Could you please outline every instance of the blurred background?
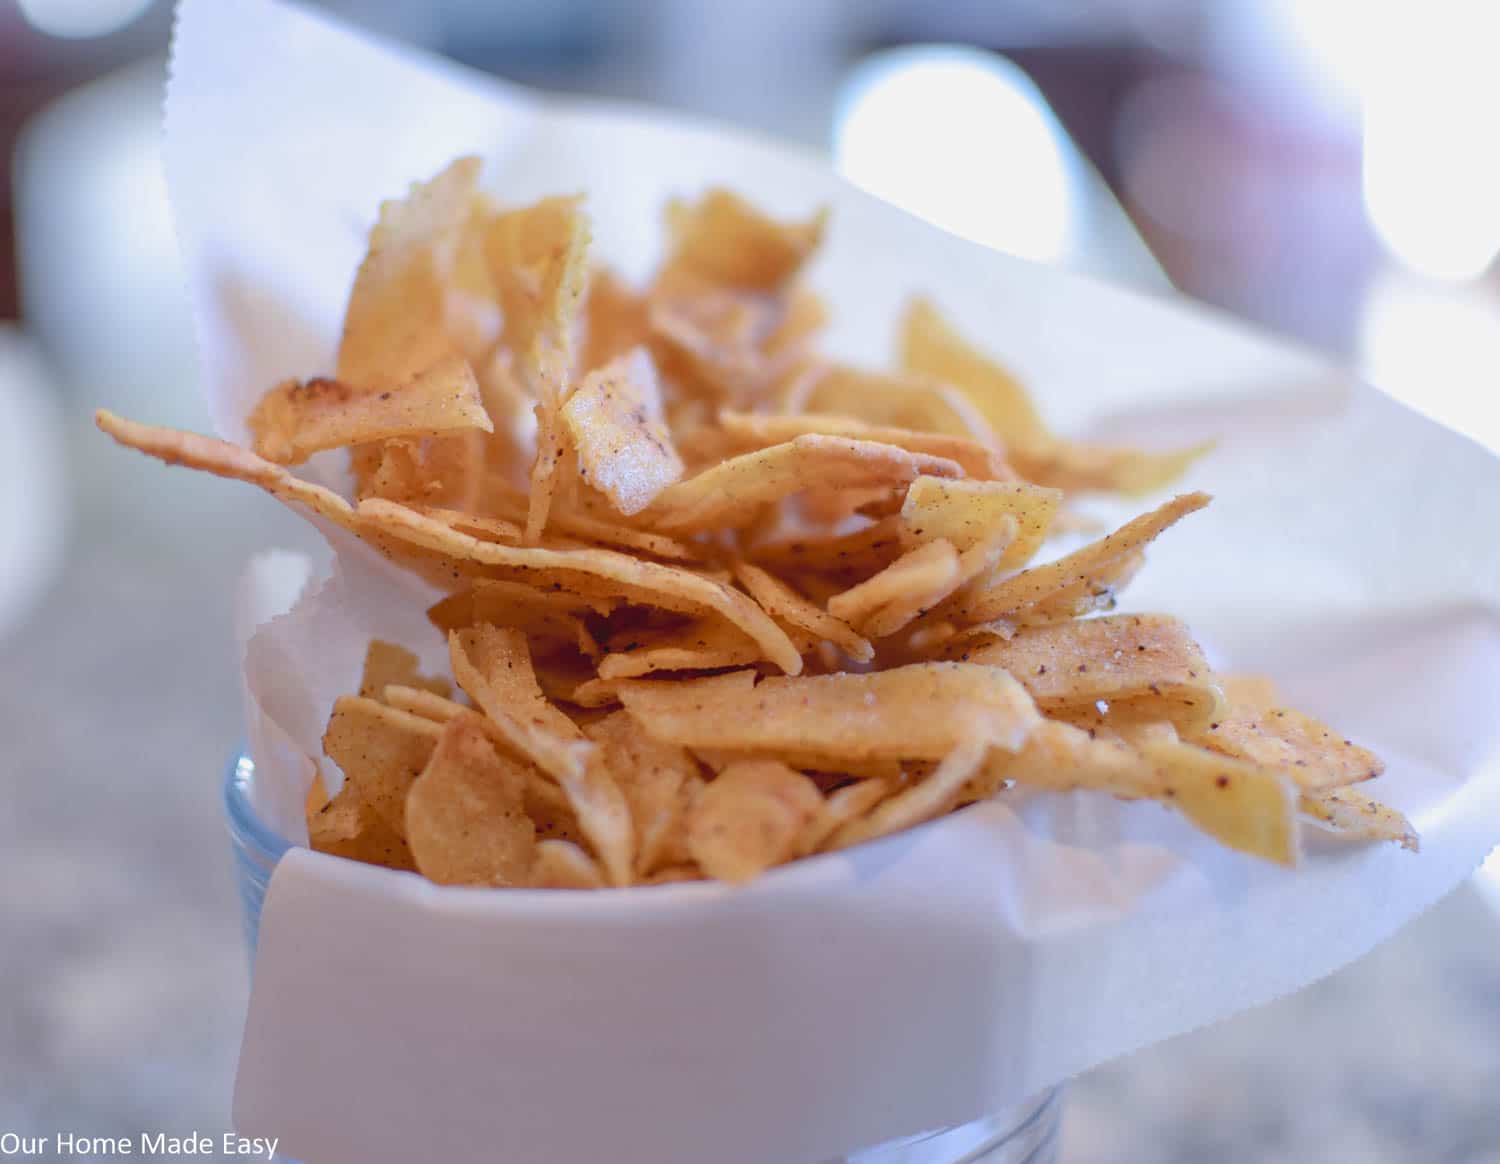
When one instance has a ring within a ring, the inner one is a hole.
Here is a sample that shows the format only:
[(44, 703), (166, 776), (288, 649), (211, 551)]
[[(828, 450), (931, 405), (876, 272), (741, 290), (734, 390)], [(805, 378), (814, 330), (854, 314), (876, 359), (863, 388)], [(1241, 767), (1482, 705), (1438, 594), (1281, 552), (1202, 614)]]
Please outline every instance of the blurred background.
[[(1500, 3), (1436, 0), (1416, 5), (1337, 0), (339, 0), (323, 6), (380, 32), (537, 87), (660, 102), (800, 141), (827, 154), (851, 180), (955, 232), (1003, 250), (1158, 292), (1175, 289), (1333, 355), (1420, 410), (1500, 449), (1500, 147), (1492, 128), (1500, 97)], [(168, 473), (104, 447), (86, 418), (101, 403), (165, 423), (205, 427), (159, 159), (159, 115), (171, 14), (167, 0), (0, 0), (0, 626), (0, 1132), (123, 1135), (143, 1129), (223, 1130), (247, 976), (218, 804), (220, 773), (240, 727), (230, 618), (234, 581), (248, 552), (273, 542), (311, 550), (310, 536), (250, 492)], [(1500, 919), (1500, 870), (1466, 887), (1371, 957), (1292, 999), (1099, 1070), (1071, 1088), (1063, 1161), (1500, 1161)]]

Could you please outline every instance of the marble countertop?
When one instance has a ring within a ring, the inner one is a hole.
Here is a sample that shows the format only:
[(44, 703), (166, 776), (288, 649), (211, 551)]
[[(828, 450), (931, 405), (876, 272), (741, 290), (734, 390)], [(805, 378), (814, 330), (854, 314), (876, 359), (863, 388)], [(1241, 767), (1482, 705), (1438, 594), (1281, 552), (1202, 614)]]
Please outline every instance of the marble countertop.
[[(219, 797), (224, 765), (241, 729), (230, 622), (234, 581), (248, 552), (273, 543), (310, 547), (309, 534), (252, 491), (145, 464), (105, 444), (78, 414), (70, 423), (74, 517), (65, 567), (34, 614), (0, 643), (0, 793), (0, 1133), (124, 1135), (146, 1130), (223, 1132), (248, 977)], [(1063, 1164), (1355, 1162), (1362, 1164), (1500, 1164), (1500, 920), (1472, 888), (1464, 888), (1369, 957), (1299, 995), (1100, 1069), (1071, 1085), (1064, 1128)]]

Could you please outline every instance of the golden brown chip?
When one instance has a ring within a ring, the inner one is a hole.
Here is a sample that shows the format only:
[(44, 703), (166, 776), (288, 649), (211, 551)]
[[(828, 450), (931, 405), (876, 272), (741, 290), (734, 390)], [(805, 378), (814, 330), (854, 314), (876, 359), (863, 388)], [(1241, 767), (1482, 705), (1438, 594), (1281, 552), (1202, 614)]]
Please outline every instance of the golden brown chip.
[(687, 850), (694, 861), (711, 877), (735, 883), (751, 880), (760, 873), (797, 855), (800, 841), (823, 809), (823, 798), (816, 785), (804, 775), (772, 759), (730, 765), (704, 787), (687, 814)]
[(798, 593), (766, 571), (748, 562), (738, 561), (734, 565), (735, 576), (767, 613), (784, 626), (832, 643), (858, 662), (869, 662), (873, 657), (873, 647), (868, 641), (857, 634), (845, 623)]
[(824, 209), (804, 223), (781, 223), (766, 215), (735, 194), (720, 187), (708, 190), (697, 203), (672, 202), (666, 211), (672, 249), (656, 280), (657, 292), (701, 284), (753, 291), (777, 291), (789, 282), (820, 243), (828, 215)]
[(876, 373), (834, 364), (815, 365), (789, 384), (783, 399), (783, 411), (791, 413), (817, 413), (851, 417), (869, 424), (961, 438), (995, 450), (1002, 448), (981, 410), (976, 409), (958, 389), (933, 379), (905, 374)]
[(575, 843), (562, 839), (546, 839), (538, 842), (529, 881), (530, 887), (541, 889), (599, 889), (605, 886), (604, 876), (599, 866), (590, 855)]
[(833, 436), (893, 445), (913, 453), (939, 457), (959, 465), (967, 477), (979, 480), (1004, 480), (1010, 473), (1003, 460), (991, 447), (965, 437), (873, 424), (846, 416), (825, 414), (767, 415), (724, 410), (718, 416), (718, 428), (704, 431), (707, 447), (721, 446), (724, 453), (749, 451), (789, 441), (807, 434)]
[(358, 695), (381, 700), (386, 687), (393, 684), (424, 689), (439, 696), (448, 696), (451, 692), (451, 685), (444, 679), (420, 675), (418, 658), (414, 653), (398, 645), (373, 638), (367, 648)]
[(941, 476), (958, 476), (962, 471), (956, 463), (873, 442), (809, 434), (776, 446), (734, 457), (664, 490), (641, 516), (651, 527), (669, 533), (690, 533), (741, 526), (752, 520), (767, 506), (811, 487), (845, 490), (901, 487), (923, 473)]
[(1197, 460), (1212, 450), (1214, 442), (1204, 442), (1179, 450), (1159, 452), (1130, 447), (1105, 446), (1055, 441), (1050, 445), (1038, 448), (1016, 447), (1009, 453), (1012, 464), (1021, 476), (1036, 483), (1074, 492), (1093, 491), (1115, 492), (1135, 496), (1153, 493), (1173, 483)]
[(965, 791), (964, 798), (972, 801), (994, 795), (1007, 782), (1061, 792), (1083, 789), (1100, 791), (1123, 799), (1164, 798), (1164, 784), (1157, 766), (1119, 738), (1091, 732), (1054, 720), (1046, 720), (1033, 731), (1021, 749), (1015, 753), (991, 752), (984, 767)]
[(645, 342), (649, 335), (646, 301), (613, 272), (606, 268), (596, 268), (591, 276), (587, 288), (584, 309), (584, 344), (580, 371), (590, 372), (607, 364)]
[(447, 292), (482, 165), (475, 157), (460, 158), (427, 183), (415, 183), (405, 199), (384, 202), (350, 293), (338, 355), (336, 379), (359, 389), (376, 390), (402, 384), (453, 353), (447, 318)]
[(960, 576), (959, 555), (953, 544), (944, 539), (937, 539), (918, 546), (869, 579), (831, 598), (828, 603), (829, 613), (863, 630), (886, 607), (895, 603), (902, 603), (914, 610), (925, 605), (934, 605), (954, 589)]
[(945, 617), (961, 625), (1017, 615), (1054, 614), (1057, 618), (1072, 617), (1082, 603), (1118, 585), (1121, 572), (1132, 573), (1131, 557), (1181, 518), (1206, 506), (1211, 498), (1202, 492), (1181, 495), (1148, 513), (1134, 519), (1112, 533), (1053, 562), (1025, 570), (966, 597)]
[(988, 540), (1004, 517), (1012, 517), (1018, 524), (1018, 534), (1009, 544), (998, 565), (1007, 569), (1022, 566), (1034, 555), (1044, 541), (1062, 496), (1060, 492), (1020, 482), (996, 481), (950, 480), (923, 476), (910, 483), (901, 512), (901, 537), (908, 547), (941, 538), (949, 541), (961, 551)]
[(582, 778), (592, 747), (572, 721), (544, 698), (533, 669), (526, 637), (521, 631), (482, 624), (449, 633), (450, 659), (456, 680), (516, 752), (563, 784), (566, 780)]
[(715, 670), (755, 663), (765, 658), (763, 650), (737, 628), (716, 619), (699, 621), (664, 630), (636, 630), (610, 641), (609, 650), (598, 662), (598, 677), (603, 680), (634, 678), (661, 671)]
[(988, 739), (981, 735), (963, 740), (948, 754), (931, 774), (888, 798), (882, 799), (871, 811), (840, 826), (829, 839), (828, 848), (841, 849), (911, 827), (941, 815), (954, 807), (964, 786), (972, 779), (983, 763), (989, 748)]
[(1281, 771), (1305, 791), (1324, 790), (1376, 777), (1385, 770), (1379, 758), (1312, 717), (1280, 705), (1261, 711), (1242, 705), (1231, 705), (1195, 731), (1184, 730), (1185, 738), (1211, 750), (1250, 761)]
[(484, 543), (425, 518), (406, 507), (380, 501), (365, 501), (359, 507), (360, 519), (390, 536), (419, 547), (511, 575), (511, 580), (533, 580), (542, 585), (556, 584), (578, 594), (617, 597), (633, 603), (691, 614), (714, 612), (742, 629), (764, 649), (766, 658), (791, 675), (802, 671), (802, 656), (780, 627), (744, 594), (723, 583), (680, 568), (634, 558), (606, 549), (552, 550), (536, 548), (515, 548)]
[(562, 422), (578, 455), (580, 479), (604, 495), (619, 512), (629, 517), (646, 508), (666, 487), (680, 480), (685, 470), (664, 422), (657, 374), (645, 349), (638, 348), (589, 373), (562, 408)]
[(412, 871), (416, 869), (409, 846), (361, 799), (352, 782), (346, 782), (339, 794), (308, 814), (309, 846), (318, 852), (394, 869)]
[[(671, 561), (694, 561), (700, 556), (696, 549), (678, 540), (622, 524), (616, 515), (604, 517), (582, 508), (586, 495), (573, 497), (568, 504), (552, 508), (548, 524), (549, 537), (556, 535), (575, 538), (578, 542), (628, 550)], [(528, 505), (527, 494), (491, 479), (482, 501), (486, 510), (510, 521), (525, 521)]]
[(536, 847), (535, 827), (525, 811), (526, 768), (499, 754), (479, 716), (466, 710), (447, 723), (428, 763), (410, 789), (406, 802), (406, 837), (419, 872), (440, 885), (519, 885), (527, 883)]
[(378, 695), (389, 706), (438, 723), (446, 723), (470, 708), (463, 704), (427, 689), (397, 684), (389, 684), (379, 690)]
[(826, 799), (823, 812), (816, 817), (802, 837), (802, 846), (805, 853), (816, 852), (826, 847), (838, 829), (858, 819), (866, 817), (897, 788), (897, 779), (882, 776), (857, 780), (829, 794)]
[(597, 747), (598, 761), (611, 773), (628, 803), (636, 841), (635, 873), (643, 879), (684, 854), (683, 839), (686, 812), (703, 783), (698, 765), (684, 748), (651, 739), (634, 718), (622, 711), (609, 715), (587, 728), (587, 734)]
[(753, 546), (748, 553), (759, 564), (784, 573), (819, 573), (868, 575), (888, 566), (903, 554), (897, 518), (890, 517), (837, 536), (805, 536), (769, 541)]
[(437, 603), (427, 611), (429, 621), (445, 632), (480, 624), (512, 627), (525, 633), (534, 650), (572, 649), (590, 658), (597, 658), (600, 651), (583, 618), (590, 613), (607, 613), (612, 605), (607, 599), (582, 597), (561, 591), (539, 590), (526, 584), (504, 581), (478, 580), (469, 587)]
[(397, 438), (433, 437), (462, 430), (494, 431), (482, 404), (473, 372), (461, 357), (449, 355), (406, 381), (381, 391), (367, 392), (338, 380), (317, 378), (303, 382), (289, 381), (265, 393), (248, 419), (256, 453), (274, 462), (296, 465), (318, 451)]
[[(815, 752), (834, 760), (878, 757), (940, 759), (976, 732), (984, 732), (995, 746), (1014, 750), (1041, 719), (1023, 688), (1002, 669), (962, 663), (923, 663), (866, 674), (768, 678), (756, 684), (753, 672), (738, 672), (712, 678), (663, 684), (645, 680), (622, 683), (618, 692), (627, 710), (656, 738), (688, 747), (765, 753)], [(828, 771), (845, 770), (836, 762), (820, 767)]]
[(358, 798), (372, 809), (392, 832), (405, 839), (405, 803), (408, 790), (427, 763), (441, 733), (441, 725), (363, 697), (347, 696), (337, 699), (322, 741), (324, 752), (339, 766)]
[(1111, 717), (1126, 715), (1137, 721), (1169, 720), (1185, 733), (1206, 730), (1229, 709), (1196, 642), (1181, 621), (1166, 615), (1132, 614), (1073, 621), (1019, 630), (1011, 638), (971, 650), (969, 660), (1003, 667), (1021, 682), (1046, 714), (1076, 709), (1092, 710), (1101, 701), (1108, 703)]
[(1358, 789), (1345, 787), (1303, 794), (1298, 799), (1299, 810), (1342, 835), (1354, 839), (1393, 841), (1412, 852), (1419, 852), (1419, 838), (1408, 820), (1399, 812), (1371, 798)]

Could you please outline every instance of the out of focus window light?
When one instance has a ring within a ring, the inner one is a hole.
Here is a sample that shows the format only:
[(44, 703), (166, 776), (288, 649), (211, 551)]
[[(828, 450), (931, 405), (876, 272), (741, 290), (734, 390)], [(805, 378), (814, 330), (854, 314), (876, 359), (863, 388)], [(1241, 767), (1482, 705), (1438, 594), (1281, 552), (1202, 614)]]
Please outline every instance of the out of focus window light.
[(1492, 134), (1493, 111), (1500, 102), (1500, 72), (1493, 63), (1500, 46), (1500, 6), (1487, 0), (1437, 0), (1421, 5), (1370, 4), (1362, 0), (1277, 0), (1293, 39), (1314, 58), (1331, 87), (1354, 95), (1360, 108), (1363, 143), (1363, 198), (1369, 220), (1386, 249), (1411, 269), (1432, 278), (1461, 281), (1479, 275), (1500, 253), (1500, 153)]
[(1017, 67), (989, 53), (957, 47), (913, 47), (878, 53), (859, 65), (842, 91), (834, 125), (833, 153), (837, 168), (856, 185), (957, 235), (1032, 260), (1057, 263), (1069, 257), (1077, 244), (1079, 194), (1059, 125), (1035, 86)]
[(27, 22), (39, 31), (58, 38), (79, 39), (106, 36), (127, 26), (152, 6), (153, 0), (18, 0), (18, 5)]

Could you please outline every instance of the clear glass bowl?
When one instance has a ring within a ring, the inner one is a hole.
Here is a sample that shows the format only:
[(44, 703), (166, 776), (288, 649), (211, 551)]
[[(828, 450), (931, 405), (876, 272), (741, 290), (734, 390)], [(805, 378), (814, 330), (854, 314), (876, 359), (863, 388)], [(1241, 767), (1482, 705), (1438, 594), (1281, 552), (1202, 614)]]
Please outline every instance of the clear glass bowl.
[[(920, 1134), (856, 1153), (826, 1164), (1056, 1164), (1060, 1134), (1063, 1088), (1054, 1088), (1027, 1102), (963, 1126)], [(250, 797), (255, 768), (248, 756), (240, 755), (229, 766), (224, 789), (225, 812), (233, 848), (247, 946), (252, 955), (257, 939), (261, 909), (273, 870), (291, 844), (268, 827), (253, 810)]]

